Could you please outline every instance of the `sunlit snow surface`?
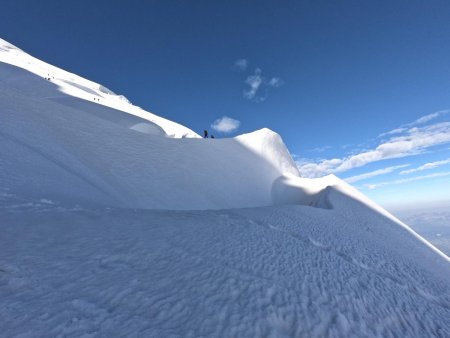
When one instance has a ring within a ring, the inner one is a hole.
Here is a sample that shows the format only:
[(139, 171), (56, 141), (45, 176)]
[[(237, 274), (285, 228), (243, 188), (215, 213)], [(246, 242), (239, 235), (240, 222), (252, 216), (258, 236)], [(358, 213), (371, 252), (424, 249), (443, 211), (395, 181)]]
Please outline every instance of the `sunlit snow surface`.
[[(163, 129), (166, 134), (171, 137), (200, 137), (195, 132), (181, 125), (153, 114), (129, 103), (128, 99), (121, 95), (117, 95), (106, 87), (51, 65), (31, 56), (15, 46), (0, 38), (0, 63), (16, 66), (31, 73), (29, 74), (22, 73), (17, 69), (12, 68), (2, 64), (4, 68), (0, 78), (0, 82), (7, 81), (10, 88), (20, 88), (20, 92), (29, 96), (50, 99), (65, 98), (67, 95), (90, 102), (94, 102), (98, 105), (108, 108), (116, 109), (131, 115), (142, 119), (149, 125), (156, 124)], [(48, 81), (47, 85), (37, 85), (37, 78)], [(74, 102), (78, 104), (83, 104), (79, 99), (68, 103), (67, 106)], [(30, 76), (32, 73), (35, 77)]]
[(202, 139), (188, 128), (141, 110), (102, 86), (39, 61), (0, 39), (0, 337), (96, 336), (189, 337), (450, 337), (450, 267), (448, 258), (405, 225), (352, 187), (334, 176), (317, 179), (301, 178), (280, 136), (267, 128), (230, 139)]

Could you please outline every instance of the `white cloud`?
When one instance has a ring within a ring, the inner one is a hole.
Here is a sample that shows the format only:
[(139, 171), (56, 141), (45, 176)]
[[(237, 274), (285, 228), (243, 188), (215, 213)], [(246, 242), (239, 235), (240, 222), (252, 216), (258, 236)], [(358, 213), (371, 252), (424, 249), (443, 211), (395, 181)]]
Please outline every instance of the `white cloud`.
[(449, 176), (450, 175), (450, 171), (448, 172), (443, 172), (426, 175), (412, 177), (410, 178), (401, 179), (390, 181), (382, 182), (374, 184), (366, 184), (362, 186), (366, 188), (370, 190), (371, 190), (384, 186), (391, 185), (395, 185), (407, 183), (415, 181), (423, 180), (432, 178)]
[(433, 169), (435, 168), (443, 165), (450, 164), (450, 158), (446, 160), (444, 160), (433, 162), (427, 163), (419, 167), (408, 170), (401, 171), (400, 174), (408, 174), (421, 171)]
[(346, 178), (345, 181), (349, 183), (352, 183), (370, 178), (381, 175), (390, 173), (401, 168), (403, 168), (409, 166), (409, 164), (405, 164), (403, 165), (398, 165), (376, 170), (362, 174)]
[(378, 136), (381, 137), (392, 135), (399, 134), (408, 130), (407, 128), (401, 127), (399, 128), (397, 128), (388, 132), (383, 133)]
[(272, 77), (268, 83), (271, 86), (277, 88), (283, 85), (285, 83), (280, 79), (282, 78), (277, 77), (273, 77), (273, 79)]
[(450, 110), (442, 110), (429, 114), (425, 115), (410, 123), (405, 124), (391, 131), (380, 134), (379, 137), (389, 136), (390, 135), (399, 134), (408, 130), (409, 128), (420, 125), (425, 124), (430, 121), (442, 116), (450, 113)]
[(235, 61), (233, 68), (238, 71), (245, 71), (247, 69), (248, 65), (248, 60), (246, 59), (239, 59)]
[(429, 114), (422, 117), (413, 122), (412, 125), (418, 125), (426, 123), (444, 114), (447, 114), (448, 111), (446, 110), (442, 110), (444, 111), (440, 111)]
[(440, 145), (450, 143), (450, 122), (441, 122), (430, 125), (417, 127), (417, 126), (406, 128), (402, 131), (400, 131), (401, 135), (397, 134), (374, 148), (360, 152), (356, 154), (345, 157), (341, 159), (323, 160), (317, 163), (313, 162), (309, 163), (302, 163), (298, 165), (301, 174), (305, 177), (319, 177), (327, 174), (342, 172), (374, 162), (386, 159), (398, 158), (422, 153), (432, 146)]
[(251, 87), (248, 89), (244, 90), (243, 94), (245, 98), (249, 99), (251, 100), (255, 98), (258, 91), (263, 83), (264, 80), (261, 74), (263, 74), (262, 73), (261, 69), (257, 68), (254, 73), (254, 74), (247, 77), (245, 81), (245, 83), (249, 85)]
[(237, 120), (226, 116), (220, 117), (222, 118), (217, 119), (211, 124), (211, 128), (219, 132), (228, 133), (232, 132), (237, 129), (240, 125), (240, 121)]
[(256, 68), (253, 74), (248, 76), (245, 80), (245, 84), (250, 88), (244, 89), (243, 94), (244, 98), (251, 100), (255, 102), (262, 102), (268, 97), (269, 88), (277, 88), (281, 87), (284, 83), (281, 78), (277, 77), (273, 77), (268, 80), (264, 77), (260, 68)]
[(309, 151), (314, 152), (323, 152), (327, 150), (332, 148), (332, 147), (328, 145), (324, 145), (326, 146), (317, 147), (309, 150)]

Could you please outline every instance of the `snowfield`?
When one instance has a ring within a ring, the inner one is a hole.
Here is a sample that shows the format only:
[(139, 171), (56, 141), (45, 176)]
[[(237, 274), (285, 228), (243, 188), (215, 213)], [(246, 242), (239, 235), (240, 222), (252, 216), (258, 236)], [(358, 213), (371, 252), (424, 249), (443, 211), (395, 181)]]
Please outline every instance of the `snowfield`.
[(267, 128), (230, 139), (203, 139), (190, 129), (133, 106), (127, 99), (98, 84), (37, 60), (4, 40), (0, 40), (0, 335), (7, 337), (98, 337), (102, 336), (191, 337), (450, 337), (450, 259), (407, 226), (334, 175), (312, 180), (301, 177), (280, 136)]

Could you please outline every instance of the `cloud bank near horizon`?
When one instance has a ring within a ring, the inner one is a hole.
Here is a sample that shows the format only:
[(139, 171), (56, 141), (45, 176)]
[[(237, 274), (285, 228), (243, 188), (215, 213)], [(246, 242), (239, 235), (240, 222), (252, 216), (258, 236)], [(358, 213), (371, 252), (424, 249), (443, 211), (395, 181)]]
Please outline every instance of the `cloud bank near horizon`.
[(409, 124), (405, 125), (386, 133), (379, 135), (379, 137), (384, 137), (389, 136), (386, 140), (380, 141), (378, 145), (371, 149), (358, 152), (355, 154), (340, 158), (325, 159), (317, 161), (304, 160), (297, 163), (302, 176), (311, 178), (323, 176), (329, 174), (342, 173), (352, 169), (362, 167), (371, 163), (389, 159), (406, 157), (421, 154), (436, 146), (450, 143), (450, 122), (445, 121), (428, 124), (427, 123), (433, 121), (438, 117), (448, 114), (447, 110), (426, 115)]

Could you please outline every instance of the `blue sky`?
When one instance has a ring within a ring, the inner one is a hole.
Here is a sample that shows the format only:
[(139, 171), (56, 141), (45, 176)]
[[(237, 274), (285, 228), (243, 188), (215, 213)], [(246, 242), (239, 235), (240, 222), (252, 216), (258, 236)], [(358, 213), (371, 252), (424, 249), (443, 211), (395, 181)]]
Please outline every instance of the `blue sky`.
[(218, 137), (232, 136), (267, 126), (280, 133), (298, 163), (303, 176), (316, 176), (332, 173), (348, 180), (376, 201), (389, 208), (421, 204), (450, 204), (450, 7), (449, 1), (147, 1), (41, 1), (5, 0), (1, 4), (0, 36), (42, 60), (102, 84), (125, 96), (136, 105), (183, 124), (200, 133), (207, 127)]

